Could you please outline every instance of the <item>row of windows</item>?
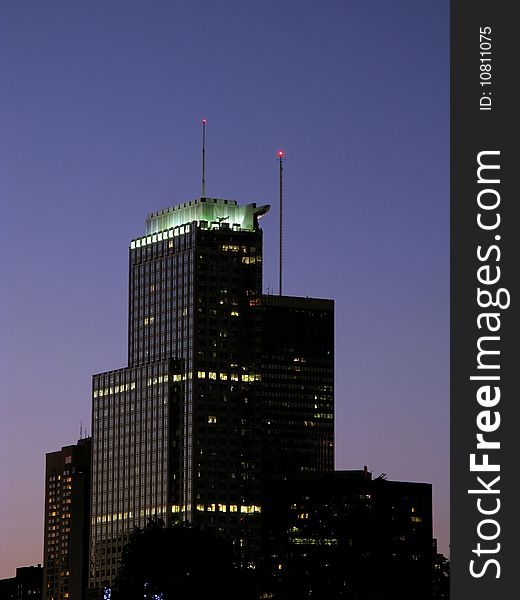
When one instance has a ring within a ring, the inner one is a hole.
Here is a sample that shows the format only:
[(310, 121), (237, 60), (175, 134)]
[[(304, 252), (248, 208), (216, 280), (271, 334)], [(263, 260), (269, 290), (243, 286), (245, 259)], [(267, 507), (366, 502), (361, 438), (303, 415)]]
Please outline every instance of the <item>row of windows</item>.
[(93, 481), (95, 482), (102, 479), (106, 480), (109, 476), (119, 476), (125, 479), (125, 482), (120, 484), (127, 486), (126, 479), (141, 476), (159, 473), (166, 469), (166, 461), (165, 454), (158, 452), (154, 452), (155, 449), (150, 449), (151, 456), (147, 456), (130, 454), (124, 455), (121, 451), (118, 458), (117, 456), (113, 459), (102, 458), (101, 453), (94, 458), (94, 468)]
[[(122, 414), (118, 416), (116, 411), (112, 410), (109, 418), (108, 413), (108, 409), (94, 411), (94, 420), (102, 420), (97, 425), (97, 431), (103, 428), (118, 429), (122, 432), (129, 433), (131, 424), (132, 433), (137, 433), (140, 431), (155, 429), (166, 426), (167, 421), (167, 415), (166, 411), (155, 410), (152, 414), (146, 415), (147, 411), (130, 411), (130, 413)], [(167, 401), (167, 395), (163, 398)], [(163, 404), (163, 409), (167, 406)]]
[(189, 234), (190, 228), (190, 224), (183, 226), (182, 234), (180, 228), (170, 236), (169, 231), (161, 232), (143, 237), (132, 241), (130, 245), (131, 250), (131, 259), (135, 260), (148, 260), (167, 253), (172, 250), (177, 254), (192, 248), (195, 238), (195, 229)]
[(248, 383), (257, 381), (261, 381), (262, 378), (260, 373), (248, 373), (226, 372), (198, 371), (197, 374), (197, 378), (202, 380), (207, 378), (209, 380), (215, 380), (228, 381), (228, 379), (231, 381), (240, 381)]
[[(144, 389), (144, 384), (141, 388), (142, 394), (127, 394), (123, 396), (114, 395), (103, 399), (98, 399), (95, 403), (94, 411), (108, 411), (111, 415), (137, 412), (142, 413), (146, 413), (146, 408), (149, 410), (153, 409), (157, 410), (163, 406), (164, 395), (165, 389), (161, 387), (154, 389)], [(180, 377), (183, 382), (189, 377), (185, 374)]]
[[(106, 475), (119, 475), (126, 478), (135, 476), (139, 476), (140, 472), (151, 474), (159, 473), (166, 468), (166, 461), (162, 453), (154, 454), (155, 460), (148, 456), (146, 461), (143, 457), (135, 456), (132, 454), (124, 456), (120, 451), (119, 458), (109, 459), (100, 454), (95, 457), (94, 467), (95, 469), (94, 482), (102, 477), (106, 479)], [(124, 485), (129, 485), (125, 480)]]
[(131, 274), (130, 285), (130, 290), (133, 296), (138, 291), (140, 295), (152, 295), (164, 290), (174, 287), (183, 287), (191, 285), (194, 280), (194, 275), (191, 266), (187, 269), (180, 266), (171, 265), (166, 269), (158, 269), (155, 274), (144, 274), (142, 270), (137, 269)]
[(111, 394), (115, 394), (136, 389), (136, 381), (124, 383), (121, 384), (99, 389), (95, 389), (93, 393), (93, 398), (102, 397)]
[(130, 495), (125, 494), (125, 489), (116, 486), (110, 487), (105, 484), (105, 487), (98, 486), (98, 493), (93, 496), (93, 514), (101, 514), (107, 512), (109, 506), (151, 506), (156, 504), (162, 498), (165, 503), (166, 501), (168, 489), (167, 490), (166, 480), (159, 480), (152, 483), (148, 480), (144, 482), (137, 480), (130, 489)]
[(139, 302), (135, 301), (130, 304), (130, 311), (131, 319), (141, 318), (151, 312), (158, 312), (159, 309), (169, 315), (171, 320), (180, 319), (192, 313), (193, 300), (193, 296), (186, 287), (182, 294), (179, 290), (178, 294), (174, 292), (164, 297), (164, 302)]
[(122, 494), (125, 490), (129, 490), (133, 495), (132, 497), (138, 498), (140, 496), (144, 497), (152, 492), (149, 490), (154, 490), (159, 494), (162, 486), (168, 482), (168, 477), (166, 471), (157, 473), (149, 474), (146, 478), (126, 472), (123, 477), (116, 478), (111, 476), (107, 479), (97, 478), (93, 487), (93, 494), (99, 502), (106, 501), (109, 497), (112, 498), (112, 491), (115, 496), (118, 491)]

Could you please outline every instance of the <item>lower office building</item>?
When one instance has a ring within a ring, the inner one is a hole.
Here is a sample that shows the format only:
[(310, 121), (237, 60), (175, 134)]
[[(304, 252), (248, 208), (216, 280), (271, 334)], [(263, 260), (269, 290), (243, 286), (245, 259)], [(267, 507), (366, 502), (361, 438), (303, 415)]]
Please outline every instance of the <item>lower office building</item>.
[(0, 600), (42, 600), (42, 589), (43, 571), (42, 567), (39, 563), (37, 566), (17, 567), (15, 577), (0, 580)]
[(266, 511), (266, 533), (264, 544), (266, 560), (264, 571), (267, 575), (265, 587), (269, 592), (265, 597), (288, 600), (320, 599), (333, 600), (344, 598), (356, 600), (399, 598), (409, 600), (432, 598), (433, 537), (432, 532), (432, 489), (430, 484), (389, 481), (383, 476), (374, 480), (366, 469), (361, 471), (344, 471), (308, 474), (279, 483), (272, 489), (272, 502)]

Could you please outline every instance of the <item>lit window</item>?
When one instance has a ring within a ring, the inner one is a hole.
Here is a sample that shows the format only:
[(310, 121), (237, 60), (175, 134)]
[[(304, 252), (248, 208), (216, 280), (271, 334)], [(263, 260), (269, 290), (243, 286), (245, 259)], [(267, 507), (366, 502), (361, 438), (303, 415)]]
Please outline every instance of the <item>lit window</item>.
[(208, 416), (208, 423), (217, 423), (217, 417), (213, 415), (209, 415), (211, 416)]

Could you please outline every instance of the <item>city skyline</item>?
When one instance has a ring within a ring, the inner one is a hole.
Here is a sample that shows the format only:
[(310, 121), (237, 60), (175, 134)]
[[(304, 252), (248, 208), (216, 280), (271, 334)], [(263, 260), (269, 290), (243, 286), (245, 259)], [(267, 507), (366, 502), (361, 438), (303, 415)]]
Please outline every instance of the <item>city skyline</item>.
[[(123, 92), (134, 79), (122, 70), (126, 60), (112, 44), (109, 26), (93, 48), (89, 43), (89, 26), (80, 31), (81, 44), (73, 44), (70, 32), (46, 14), (42, 24), (25, 22), (15, 8), (11, 12), (30, 58), (22, 54), (12, 61), (38, 77), (37, 63), (62, 75), (54, 80), (60, 91), (40, 86), (40, 102), (35, 104), (14, 67), (7, 74), (21, 105), (8, 104), (9, 173), (3, 195), (8, 199), (1, 235), (8, 249), (1, 260), (10, 295), (2, 299), (2, 330), (7, 334), (2, 344), (2, 395), (6, 404), (2, 435), (2, 456), (17, 457), (17, 465), (2, 466), (2, 480), (20, 491), (16, 504), (2, 496), (2, 513), (19, 517), (2, 521), (1, 577), (12, 575), (15, 566), (41, 562), (43, 515), (43, 467), (45, 453), (76, 441), (80, 423), (90, 423), (90, 376), (107, 367), (125, 364), (126, 294), (125, 264), (128, 239), (139, 234), (142, 214), (198, 196), (200, 181), (200, 117), (208, 117), (207, 195), (276, 206), (278, 173), (275, 152), (280, 146), (286, 150), (286, 229), (284, 293), (337, 299), (336, 468), (351, 468), (367, 463), (374, 472), (386, 471), (391, 478), (434, 483), (435, 530), (442, 552), (448, 552), (448, 447), (447, 76), (434, 73), (447, 95), (423, 105), (423, 113), (405, 114), (406, 94), (425, 99), (434, 92), (432, 83), (420, 74), (418, 57), (402, 75), (406, 89), (395, 104), (375, 99), (360, 128), (343, 103), (347, 98), (360, 110), (360, 99), (329, 77), (344, 63), (337, 59), (328, 69), (319, 96), (305, 102), (286, 87), (287, 106), (276, 101), (262, 114), (265, 97), (255, 98), (253, 86), (238, 96), (229, 77), (227, 94), (236, 105), (198, 98), (193, 105), (186, 104), (199, 83), (167, 53), (155, 80), (144, 76), (142, 69), (153, 65), (157, 47), (132, 54), (130, 62), (161, 101), (156, 115), (147, 94), (126, 96)], [(262, 39), (252, 35), (247, 55), (262, 63), (265, 92), (274, 93), (290, 63), (298, 64), (293, 48), (281, 57), (285, 68), (278, 70), (254, 46)], [(266, 284), (277, 290), (277, 222), (273, 213), (265, 218)], [(382, 36), (375, 50), (379, 61), (392, 43), (382, 24), (351, 8), (349, 16), (364, 25), (369, 34)], [(160, 27), (159, 12), (176, 21), (164, 5), (144, 23), (149, 41), (156, 27), (161, 32), (157, 44), (169, 49), (169, 33)], [(170, 59), (187, 85), (186, 97), (168, 106), (178, 96), (163, 77)], [(89, 83), (70, 70), (67, 57), (56, 54), (64, 40), (71, 44), (82, 68), (76, 73), (100, 73)], [(407, 16), (412, 21), (428, 14), (436, 20), (425, 29), (433, 43), (435, 24), (448, 28), (441, 9), (423, 8)], [(324, 36), (334, 16), (333, 9), (317, 24), (322, 39), (343, 49), (341, 31)], [(133, 45), (114, 8), (105, 15), (128, 51)], [(384, 88), (384, 69), (373, 64), (376, 75), (362, 97), (374, 99)], [(39, 39), (49, 51), (37, 58), (31, 34), (50, 30), (52, 22), (58, 36)], [(223, 77), (219, 61), (201, 51), (192, 53), (192, 67), (209, 63)], [(247, 64), (233, 54), (238, 46), (228, 41), (222, 52), (248, 75)], [(108, 55), (113, 63), (103, 68), (84, 49)], [(126, 22), (127, 31), (140, 32), (138, 7)], [(305, 5), (301, 29), (310, 33), (310, 5)], [(91, 27), (101, 27), (94, 12), (81, 15)], [(103, 97), (104, 84), (114, 78), (117, 90)], [(33, 439), (28, 449), (19, 447), (20, 432)], [(433, 61), (434, 53), (426, 43), (420, 58)], [(257, 8), (256, 19), (269, 25), (269, 15)], [(313, 112), (320, 106), (333, 108), (325, 118)], [(180, 15), (194, 27), (197, 12)], [(412, 85), (404, 75), (420, 77), (420, 86)], [(21, 41), (7, 35), (11, 52)], [(318, 78), (318, 60), (307, 64)], [(417, 40), (404, 40), (403, 55)], [(301, 84), (307, 81), (298, 71), (292, 75)], [(359, 85), (363, 80), (362, 71), (352, 74)], [(71, 76), (76, 85), (64, 96)], [(92, 130), (79, 118), (85, 111)], [(328, 274), (318, 267), (325, 262), (331, 266)], [(226, 6), (218, 24), (225, 28)], [(297, 29), (298, 48), (305, 47)], [(141, 126), (134, 119), (134, 113), (142, 115)], [(281, 11), (287, 25), (291, 13)], [(79, 339), (83, 353), (75, 356)], [(332, 101), (334, 89), (342, 98)], [(69, 8), (68, 19), (78, 15)], [(47, 119), (38, 121), (39, 109)], [(114, 257), (103, 264), (102, 255)]]

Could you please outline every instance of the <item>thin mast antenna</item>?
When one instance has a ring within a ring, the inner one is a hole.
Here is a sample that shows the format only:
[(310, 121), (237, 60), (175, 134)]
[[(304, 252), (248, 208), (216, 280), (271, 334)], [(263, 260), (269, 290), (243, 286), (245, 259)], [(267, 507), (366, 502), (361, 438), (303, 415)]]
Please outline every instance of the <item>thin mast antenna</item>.
[(279, 161), (279, 295), (282, 296), (283, 263), (283, 167), (284, 151), (279, 150), (277, 154)]
[(206, 123), (206, 119), (202, 119), (202, 194), (201, 198), (205, 198), (205, 135)]

